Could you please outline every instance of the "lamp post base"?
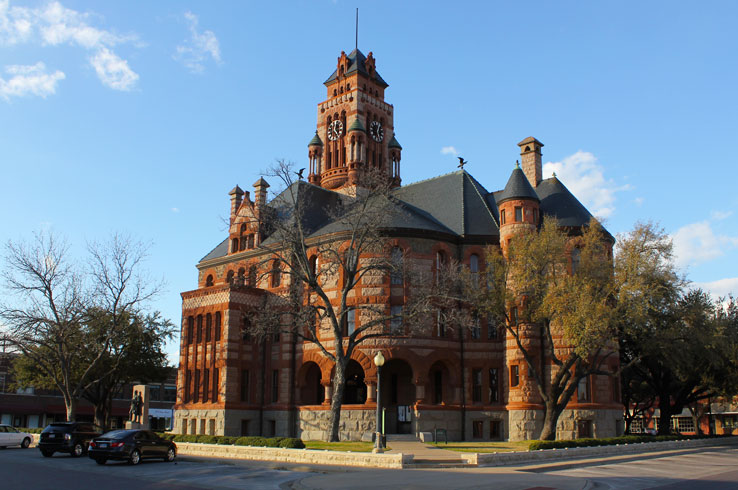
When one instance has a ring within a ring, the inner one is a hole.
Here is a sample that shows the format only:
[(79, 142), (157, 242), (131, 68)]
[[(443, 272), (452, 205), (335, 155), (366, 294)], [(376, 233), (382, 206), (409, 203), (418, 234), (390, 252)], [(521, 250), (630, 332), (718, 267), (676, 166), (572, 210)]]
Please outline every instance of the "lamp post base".
[(382, 443), (382, 434), (381, 432), (377, 432), (376, 434), (375, 432), (375, 446), (372, 452), (376, 454), (377, 453), (383, 453), (384, 449)]

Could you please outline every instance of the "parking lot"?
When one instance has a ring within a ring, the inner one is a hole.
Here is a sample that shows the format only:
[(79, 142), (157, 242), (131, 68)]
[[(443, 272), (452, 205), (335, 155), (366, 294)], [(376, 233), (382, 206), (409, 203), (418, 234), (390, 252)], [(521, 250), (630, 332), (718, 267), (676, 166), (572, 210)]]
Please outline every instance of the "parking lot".
[(311, 474), (303, 471), (291, 471), (269, 468), (268, 464), (253, 463), (246, 465), (237, 465), (212, 462), (194, 461), (179, 457), (173, 464), (156, 461), (144, 461), (135, 467), (125, 463), (109, 462), (104, 466), (100, 466), (86, 456), (73, 458), (66, 454), (58, 453), (50, 458), (44, 458), (37, 449), (8, 448), (0, 451), (0, 488), (15, 489), (57, 489), (104, 488), (108, 490), (186, 489), (219, 488), (246, 488), (258, 490), (279, 488), (282, 484)]

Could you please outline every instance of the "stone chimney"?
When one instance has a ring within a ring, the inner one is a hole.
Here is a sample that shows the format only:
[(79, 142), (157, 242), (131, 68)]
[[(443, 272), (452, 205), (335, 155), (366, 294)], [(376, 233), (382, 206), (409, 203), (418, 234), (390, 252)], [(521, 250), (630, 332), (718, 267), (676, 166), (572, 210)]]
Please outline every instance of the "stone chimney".
[(542, 180), (542, 156), (541, 149), (544, 145), (539, 141), (533, 137), (529, 137), (517, 144), (521, 150), (521, 167), (531, 186), (537, 187)]
[(261, 176), (258, 181), (253, 184), (255, 197), (254, 196), (255, 207), (258, 209), (265, 205), (267, 200), (267, 190), (270, 186)]
[(237, 184), (229, 193), (231, 200), (231, 210), (230, 214), (231, 218), (231, 223), (235, 217), (237, 211), (241, 204), (243, 199), (244, 192)]

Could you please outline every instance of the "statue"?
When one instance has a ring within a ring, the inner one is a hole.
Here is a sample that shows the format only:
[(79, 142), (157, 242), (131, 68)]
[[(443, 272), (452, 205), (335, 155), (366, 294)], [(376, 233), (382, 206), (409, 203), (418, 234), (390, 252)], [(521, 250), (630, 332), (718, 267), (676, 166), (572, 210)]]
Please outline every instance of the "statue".
[(131, 403), (129, 411), (129, 419), (134, 422), (139, 422), (139, 424), (141, 420), (142, 404), (141, 394), (137, 391), (135, 391)]

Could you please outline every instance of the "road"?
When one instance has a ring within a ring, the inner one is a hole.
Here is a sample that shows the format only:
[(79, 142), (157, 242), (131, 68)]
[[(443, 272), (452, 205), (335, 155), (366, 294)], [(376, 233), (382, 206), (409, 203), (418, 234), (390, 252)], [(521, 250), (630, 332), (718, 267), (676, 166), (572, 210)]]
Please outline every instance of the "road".
[(401, 470), (293, 466), (253, 462), (228, 462), (179, 458), (177, 463), (146, 462), (134, 467), (121, 463), (109, 463), (102, 467), (85, 457), (77, 459), (59, 453), (52, 458), (43, 458), (36, 449), (0, 449), (0, 489), (54, 489), (103, 488), (107, 490), (220, 489), (249, 489), (253, 490), (282, 489), (361, 489), (392, 488), (434, 490), (466, 489), (477, 490), (490, 488), (515, 490), (536, 489), (542, 490), (607, 489), (643, 489), (656, 488), (667, 490), (738, 489), (738, 447), (728, 447), (702, 448), (676, 454), (635, 455), (616, 462), (564, 462), (546, 467), (425, 469)]

